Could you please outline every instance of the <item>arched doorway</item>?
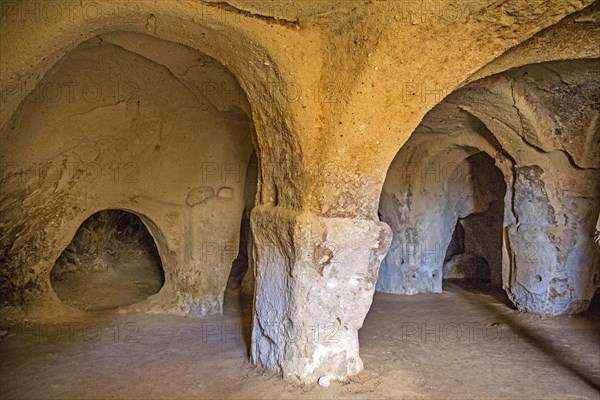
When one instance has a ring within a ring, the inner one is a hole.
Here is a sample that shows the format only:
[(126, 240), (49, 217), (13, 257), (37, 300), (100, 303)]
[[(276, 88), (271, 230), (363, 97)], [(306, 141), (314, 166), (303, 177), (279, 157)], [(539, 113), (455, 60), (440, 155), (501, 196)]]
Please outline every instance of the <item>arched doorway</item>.
[(462, 188), (456, 189), (467, 193), (459, 209), (456, 223), (451, 240), (446, 249), (443, 270), (443, 279), (468, 279), (490, 284), (500, 288), (502, 281), (502, 237), (504, 206), (504, 198), (506, 190), (506, 186), (502, 172), (496, 167), (493, 159), (487, 154), (482, 151), (466, 158), (464, 162), (469, 176), (462, 183)]

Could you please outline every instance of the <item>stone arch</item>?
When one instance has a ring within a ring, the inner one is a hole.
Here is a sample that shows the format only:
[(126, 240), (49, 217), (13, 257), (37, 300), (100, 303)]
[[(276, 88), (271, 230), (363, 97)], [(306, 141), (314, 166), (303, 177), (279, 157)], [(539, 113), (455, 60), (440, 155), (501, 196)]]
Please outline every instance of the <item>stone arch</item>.
[[(597, 155), (597, 115), (591, 90), (598, 78), (598, 60), (574, 60), (525, 66), (472, 83), (452, 93), (429, 113), (401, 151), (405, 156), (404, 160), (445, 160), (436, 149), (458, 146), (473, 146), (485, 151), (494, 158), (504, 176), (506, 184), (503, 242), (503, 286), (515, 304), (522, 310), (553, 314), (580, 312), (587, 307), (596, 285), (590, 277), (595, 273), (598, 255), (592, 251), (592, 223), (582, 215), (596, 215), (597, 207), (594, 203), (599, 183), (592, 173), (600, 162)], [(555, 249), (569, 248), (574, 245), (562, 245), (563, 241), (576, 244), (573, 250), (560, 253)], [(563, 139), (563, 131), (578, 138)], [(389, 203), (384, 185), (382, 201)], [(563, 180), (561, 171), (568, 171), (569, 178)], [(582, 140), (590, 144), (584, 145), (573, 143)]]
[[(241, 215), (246, 167), (253, 149), (249, 117), (236, 109), (249, 110), (244, 98), (236, 104), (221, 104), (196, 91), (195, 81), (177, 76), (180, 65), (161, 64), (151, 50), (164, 45), (177, 61), (192, 53), (194, 61), (198, 56), (194, 50), (175, 44), (126, 33), (112, 33), (84, 43), (66, 56), (38, 85), (63, 87), (68, 82), (72, 89), (104, 81), (106, 96), (92, 102), (85, 92), (74, 90), (55, 100), (32, 91), (2, 130), (3, 176), (3, 222), (7, 227), (3, 240), (7, 241), (5, 294), (9, 303), (42, 304), (36, 297), (43, 298), (49, 289), (45, 273), (65, 245), (61, 232), (75, 230), (90, 210), (111, 208), (133, 210), (142, 215), (152, 215), (165, 245), (161, 254), (169, 259), (163, 266), (169, 277), (163, 290), (146, 303), (149, 311), (199, 315), (221, 312), (223, 292), (227, 275), (221, 276), (235, 255)], [(114, 90), (121, 81), (140, 89), (113, 100)], [(206, 73), (237, 86), (236, 78), (213, 68)], [(218, 273), (197, 275), (193, 270), (210, 268)], [(38, 254), (30, 254), (23, 242), (38, 247)], [(146, 52), (135, 52), (136, 42), (142, 42)], [(143, 85), (143, 79), (155, 79), (153, 85)], [(19, 271), (19, 265), (32, 266), (28, 271)], [(45, 146), (36, 145), (41, 135), (45, 141)], [(214, 233), (209, 241), (202, 232)], [(216, 209), (215, 213), (208, 212), (207, 207)], [(19, 201), (23, 201), (25, 206), (19, 209)], [(222, 213), (231, 207), (234, 212)], [(170, 275), (170, 268), (179, 270)]]
[[(505, 194), (500, 198), (488, 198), (489, 194), (480, 188), (481, 182), (474, 182), (472, 167), (467, 160), (478, 154), (485, 154), (493, 161), (495, 154), (494, 149), (482, 140), (465, 139), (454, 141), (449, 138), (427, 138), (426, 134), (412, 137), (398, 154), (391, 165), (382, 192), (378, 214), (381, 220), (391, 226), (394, 234), (390, 250), (382, 263), (377, 284), (377, 291), (401, 294), (413, 294), (423, 292), (441, 292), (446, 253), (459, 219), (486, 211), (492, 202), (500, 201), (504, 204)], [(509, 178), (495, 165), (502, 177), (502, 187)], [(501, 271), (501, 265), (494, 265)]]
[[(320, 148), (321, 157), (332, 161), (331, 171), (323, 171), (317, 161), (312, 169), (321, 191), (311, 199), (312, 205), (318, 212), (330, 217), (346, 217), (352, 215), (362, 218), (374, 219), (386, 171), (394, 157), (422, 120), (426, 113), (453, 91), (462, 86), (470, 76), (487, 64), (546, 29), (546, 35), (567, 16), (573, 14), (583, 18), (593, 2), (587, 2), (580, 7), (554, 2), (551, 9), (532, 9), (524, 4), (478, 4), (456, 10), (449, 16), (433, 13), (429, 10), (406, 10), (402, 7), (420, 7), (417, 5), (388, 3), (378, 4), (382, 12), (350, 17), (347, 23), (362, 26), (361, 18), (374, 22), (366, 34), (356, 34), (353, 42), (336, 43), (330, 51), (352, 51), (360, 61), (335, 72), (326, 84), (335, 87), (338, 81), (349, 82), (349, 87), (339, 95), (340, 100), (336, 106), (339, 113), (327, 121), (326, 127), (337, 133)], [(423, 35), (448, 38), (452, 36), (455, 47), (449, 47), (448, 41), (416, 41)], [(591, 43), (572, 51), (583, 57), (598, 52)], [(541, 60), (560, 59), (561, 49), (555, 48), (539, 56)], [(509, 29), (498, 22), (504, 18), (518, 22), (519, 29)], [(587, 42), (585, 31), (576, 30), (572, 37)], [(327, 189), (335, 184), (340, 190), (338, 194)], [(400, 119), (384, 118), (388, 115), (403, 115)], [(411, 46), (398, 46), (397, 43), (411, 43)], [(528, 62), (536, 62), (535, 54)], [(352, 204), (347, 204), (347, 199), (352, 199)], [(386, 26), (385, 30), (375, 27)]]
[[(7, 11), (7, 23), (3, 24), (3, 33), (16, 39), (3, 50), (2, 66), (4, 81), (1, 90), (3, 102), (0, 126), (4, 128), (27, 94), (31, 92), (46, 73), (79, 44), (96, 36), (119, 31), (143, 34), (193, 48), (215, 59), (232, 72), (248, 99), (256, 136), (255, 143), (261, 165), (261, 202), (272, 205), (299, 207), (298, 187), (292, 183), (298, 180), (291, 177), (302, 172), (298, 157), (302, 155), (296, 122), (289, 108), (296, 98), (294, 80), (293, 62), (287, 58), (286, 43), (300, 33), (286, 26), (274, 25), (269, 28), (279, 31), (278, 41), (265, 40), (254, 19), (245, 17), (218, 4), (200, 3), (193, 7), (176, 10), (166, 5), (135, 1), (129, 3), (124, 10), (116, 10), (109, 4), (94, 3), (96, 7), (92, 17), (85, 4), (68, 7), (51, 20), (40, 23), (27, 19), (23, 21)], [(61, 33), (53, 36), (47, 31), (56, 31)]]
[(598, 110), (592, 92), (598, 81), (598, 59), (582, 59), (557, 61), (520, 67), (501, 74), (506, 80), (492, 81), (493, 77), (478, 81), (490, 95), (492, 107), (481, 101), (480, 91), (476, 89), (471, 93), (476, 99), (473, 106), (461, 106), (463, 110), (480, 119), (493, 133), (513, 164), (512, 181), (512, 207), (505, 232), (508, 270), (514, 271), (504, 285), (514, 303), (522, 310), (552, 314), (576, 313), (586, 310), (596, 285), (591, 278), (597, 271), (598, 254), (592, 250), (592, 217), (598, 211), (597, 196), (599, 183), (593, 172), (600, 164), (598, 157)]

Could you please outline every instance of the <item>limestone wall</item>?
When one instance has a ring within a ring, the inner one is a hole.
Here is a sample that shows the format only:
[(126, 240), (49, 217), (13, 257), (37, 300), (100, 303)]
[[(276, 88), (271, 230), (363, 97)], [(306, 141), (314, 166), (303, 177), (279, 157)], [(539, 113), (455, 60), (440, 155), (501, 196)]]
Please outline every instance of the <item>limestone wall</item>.
[(142, 307), (155, 312), (202, 315), (221, 311), (223, 289), (237, 250), (240, 222), (245, 203), (244, 192), (246, 170), (252, 149), (246, 99), (235, 80), (218, 62), (189, 48), (140, 35), (116, 33), (84, 42), (48, 73), (1, 132), (2, 183), (1, 188), (3, 265), (1, 286), (4, 304), (14, 305), (35, 303), (60, 307), (49, 285), (49, 272), (58, 256), (71, 240), (80, 224), (89, 216), (102, 209), (122, 209), (137, 213), (148, 226), (157, 244), (165, 272), (165, 286)]
[(597, 169), (600, 162), (597, 88), (599, 64), (597, 60), (549, 63), (520, 68), (473, 83), (452, 94), (428, 114), (393, 162), (381, 195), (380, 214), (395, 232), (392, 249), (384, 261), (378, 284), (378, 290), (408, 294), (441, 290), (441, 265), (457, 219), (486, 209), (478, 209), (470, 193), (472, 185), (464, 183), (470, 175), (461, 173), (459, 166), (468, 155), (482, 151), (492, 156), (502, 173), (507, 189), (504, 198), (502, 273), (503, 286), (518, 307), (530, 311), (554, 314), (584, 311), (598, 285), (599, 254), (592, 245), (594, 217), (599, 209)]

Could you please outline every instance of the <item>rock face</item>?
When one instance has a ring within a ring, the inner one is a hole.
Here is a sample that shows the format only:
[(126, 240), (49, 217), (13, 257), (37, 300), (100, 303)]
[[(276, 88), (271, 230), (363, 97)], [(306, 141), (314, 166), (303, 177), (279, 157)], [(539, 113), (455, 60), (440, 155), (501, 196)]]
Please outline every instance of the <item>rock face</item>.
[[(600, 163), (598, 113), (598, 89), (600, 64), (596, 61), (567, 62), (560, 62), (520, 68), (495, 77), (476, 82), (452, 94), (428, 114), (393, 162), (381, 196), (380, 215), (394, 230), (394, 238), (390, 251), (383, 263), (376, 289), (387, 292), (407, 294), (442, 291), (442, 276), (457, 278), (477, 277), (488, 264), (491, 282), (504, 287), (514, 303), (522, 310), (552, 314), (576, 313), (586, 309), (599, 283), (599, 255), (592, 243), (593, 217), (599, 209), (597, 168)], [(463, 251), (449, 249), (457, 219), (464, 230)], [(588, 151), (587, 146), (572, 146), (575, 141), (588, 144), (593, 152)], [(556, 105), (562, 101), (570, 104), (562, 109)]]
[[(265, 2), (204, 0), (183, 2), (130, 0), (124, 9), (112, 2), (87, 2), (52, 2), (35, 0), (3, 4), (0, 27), (0, 288), (2, 305), (22, 307), (39, 320), (71, 309), (57, 298), (50, 284), (50, 271), (83, 222), (98, 211), (113, 209), (136, 213), (153, 236), (164, 268), (165, 284), (158, 293), (131, 308), (152, 312), (199, 316), (220, 312), (231, 265), (238, 254), (241, 220), (246, 218), (248, 269), (241, 283), (243, 293), (255, 296), (252, 361), (303, 382), (342, 380), (362, 369), (357, 334), (371, 302), (381, 260), (391, 247), (377, 280), (378, 289), (395, 293), (440, 292), (444, 270), (465, 276), (474, 262), (493, 283), (503, 286), (520, 309), (552, 314), (583, 311), (600, 281), (597, 246), (592, 246), (595, 220), (598, 214), (598, 60), (600, 56), (600, 4), (591, 0), (551, 0), (538, 7), (525, 0), (436, 4), (363, 0), (300, 2), (284, 8)], [(465, 233), (461, 243), (446, 251), (458, 223)], [(257, 168), (247, 167), (254, 150)]]

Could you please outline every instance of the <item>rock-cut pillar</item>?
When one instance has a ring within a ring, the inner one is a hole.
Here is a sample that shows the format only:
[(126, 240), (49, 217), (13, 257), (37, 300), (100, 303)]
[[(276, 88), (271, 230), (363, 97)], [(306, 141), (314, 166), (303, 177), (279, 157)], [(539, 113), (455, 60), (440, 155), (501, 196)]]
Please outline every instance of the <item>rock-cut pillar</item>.
[(346, 218), (328, 218), (277, 207), (259, 206), (252, 211), (251, 220), (254, 237), (257, 268), (255, 310), (253, 327), (251, 356), (254, 363), (281, 373), (284, 378), (306, 382), (314, 382), (321, 378), (342, 380), (362, 370), (363, 364), (359, 354), (358, 332), (371, 305), (379, 267), (391, 241), (391, 231), (387, 225), (376, 221)]

